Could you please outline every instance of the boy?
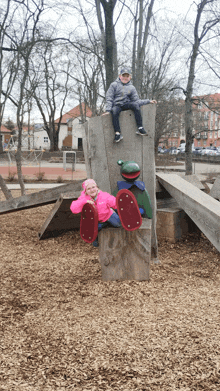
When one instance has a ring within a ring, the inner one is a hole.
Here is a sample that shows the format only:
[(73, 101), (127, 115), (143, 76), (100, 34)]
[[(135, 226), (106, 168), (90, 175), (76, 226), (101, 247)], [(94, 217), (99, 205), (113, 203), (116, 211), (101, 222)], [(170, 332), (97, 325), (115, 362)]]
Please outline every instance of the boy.
[(146, 136), (148, 135), (147, 131), (143, 128), (142, 121), (140, 106), (145, 105), (143, 104), (158, 103), (154, 100), (151, 101), (147, 99), (145, 100), (140, 100), (137, 93), (136, 88), (132, 85), (131, 80), (131, 71), (127, 68), (122, 68), (119, 76), (110, 86), (107, 92), (106, 97), (106, 115), (110, 112), (112, 113), (112, 117), (115, 134), (114, 142), (118, 142), (123, 139), (120, 128), (119, 119), (119, 115), (121, 111), (128, 110), (132, 110), (134, 113), (136, 122), (138, 129), (135, 133), (142, 136)]

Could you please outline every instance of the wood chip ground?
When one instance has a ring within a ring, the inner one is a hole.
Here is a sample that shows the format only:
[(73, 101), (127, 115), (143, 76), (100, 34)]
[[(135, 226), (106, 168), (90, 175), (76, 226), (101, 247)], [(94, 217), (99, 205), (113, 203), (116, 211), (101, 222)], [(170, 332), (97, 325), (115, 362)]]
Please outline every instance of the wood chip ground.
[(160, 264), (151, 266), (150, 282), (123, 281), (125, 282), (102, 282), (97, 249), (81, 241), (78, 231), (65, 233), (58, 237), (42, 241), (38, 240), (37, 234), (52, 207), (51, 205), (6, 215), (0, 217), (0, 295), (1, 322), (0, 335), (0, 391), (59, 391), (64, 390), (97, 391), (101, 390), (130, 391), (184, 391), (211, 390), (220, 391), (220, 255), (204, 236), (189, 236), (174, 245), (165, 242), (159, 243), (159, 254)]

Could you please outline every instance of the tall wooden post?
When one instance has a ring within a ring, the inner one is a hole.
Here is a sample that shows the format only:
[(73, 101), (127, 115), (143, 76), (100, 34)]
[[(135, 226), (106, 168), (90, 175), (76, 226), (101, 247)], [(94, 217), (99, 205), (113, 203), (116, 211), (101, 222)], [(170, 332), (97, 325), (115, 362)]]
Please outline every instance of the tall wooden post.
[(148, 192), (150, 196), (153, 210), (152, 228), (151, 235), (151, 243), (152, 257), (157, 258), (156, 216), (156, 190), (154, 143), (156, 105), (147, 105), (142, 107), (143, 126), (149, 132), (149, 136), (142, 136), (135, 134), (137, 129), (133, 112), (129, 110), (121, 113), (120, 118), (121, 129), (124, 139), (118, 143), (113, 143), (114, 133), (111, 114), (103, 116), (91, 118), (85, 128), (85, 134), (83, 138), (83, 145), (85, 156), (87, 176), (93, 178), (97, 183), (101, 190), (111, 193), (117, 188), (117, 181), (122, 180), (120, 173), (120, 168), (117, 163), (119, 159), (126, 161), (132, 160), (138, 163), (141, 169), (141, 173), (139, 180), (144, 181)]

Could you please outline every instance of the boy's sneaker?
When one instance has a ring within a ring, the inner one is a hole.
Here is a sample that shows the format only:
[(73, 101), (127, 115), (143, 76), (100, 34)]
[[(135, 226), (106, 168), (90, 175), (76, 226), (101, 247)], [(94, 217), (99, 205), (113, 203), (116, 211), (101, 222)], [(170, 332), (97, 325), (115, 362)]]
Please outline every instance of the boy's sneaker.
[(136, 130), (136, 134), (144, 136), (148, 136), (148, 132), (142, 127), (139, 127), (137, 131)]
[(116, 132), (115, 135), (114, 141), (113, 142), (115, 143), (120, 142), (123, 138), (124, 137), (120, 134), (122, 133)]

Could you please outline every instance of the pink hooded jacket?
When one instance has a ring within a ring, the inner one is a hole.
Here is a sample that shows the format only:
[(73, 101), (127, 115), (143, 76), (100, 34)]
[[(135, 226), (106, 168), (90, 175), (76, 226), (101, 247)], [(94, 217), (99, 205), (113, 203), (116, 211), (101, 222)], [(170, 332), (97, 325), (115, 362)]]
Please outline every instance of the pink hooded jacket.
[[(114, 212), (111, 208), (115, 209), (117, 208), (116, 203), (116, 198), (108, 193), (100, 190), (95, 201), (94, 201), (97, 208), (98, 214), (98, 218), (100, 222), (104, 222), (108, 220), (113, 213)], [(74, 213), (79, 213), (81, 212), (84, 205), (86, 204), (87, 200), (91, 200), (91, 198), (88, 194), (87, 196), (83, 190), (80, 196), (77, 200), (72, 202), (70, 208), (73, 214)]]

